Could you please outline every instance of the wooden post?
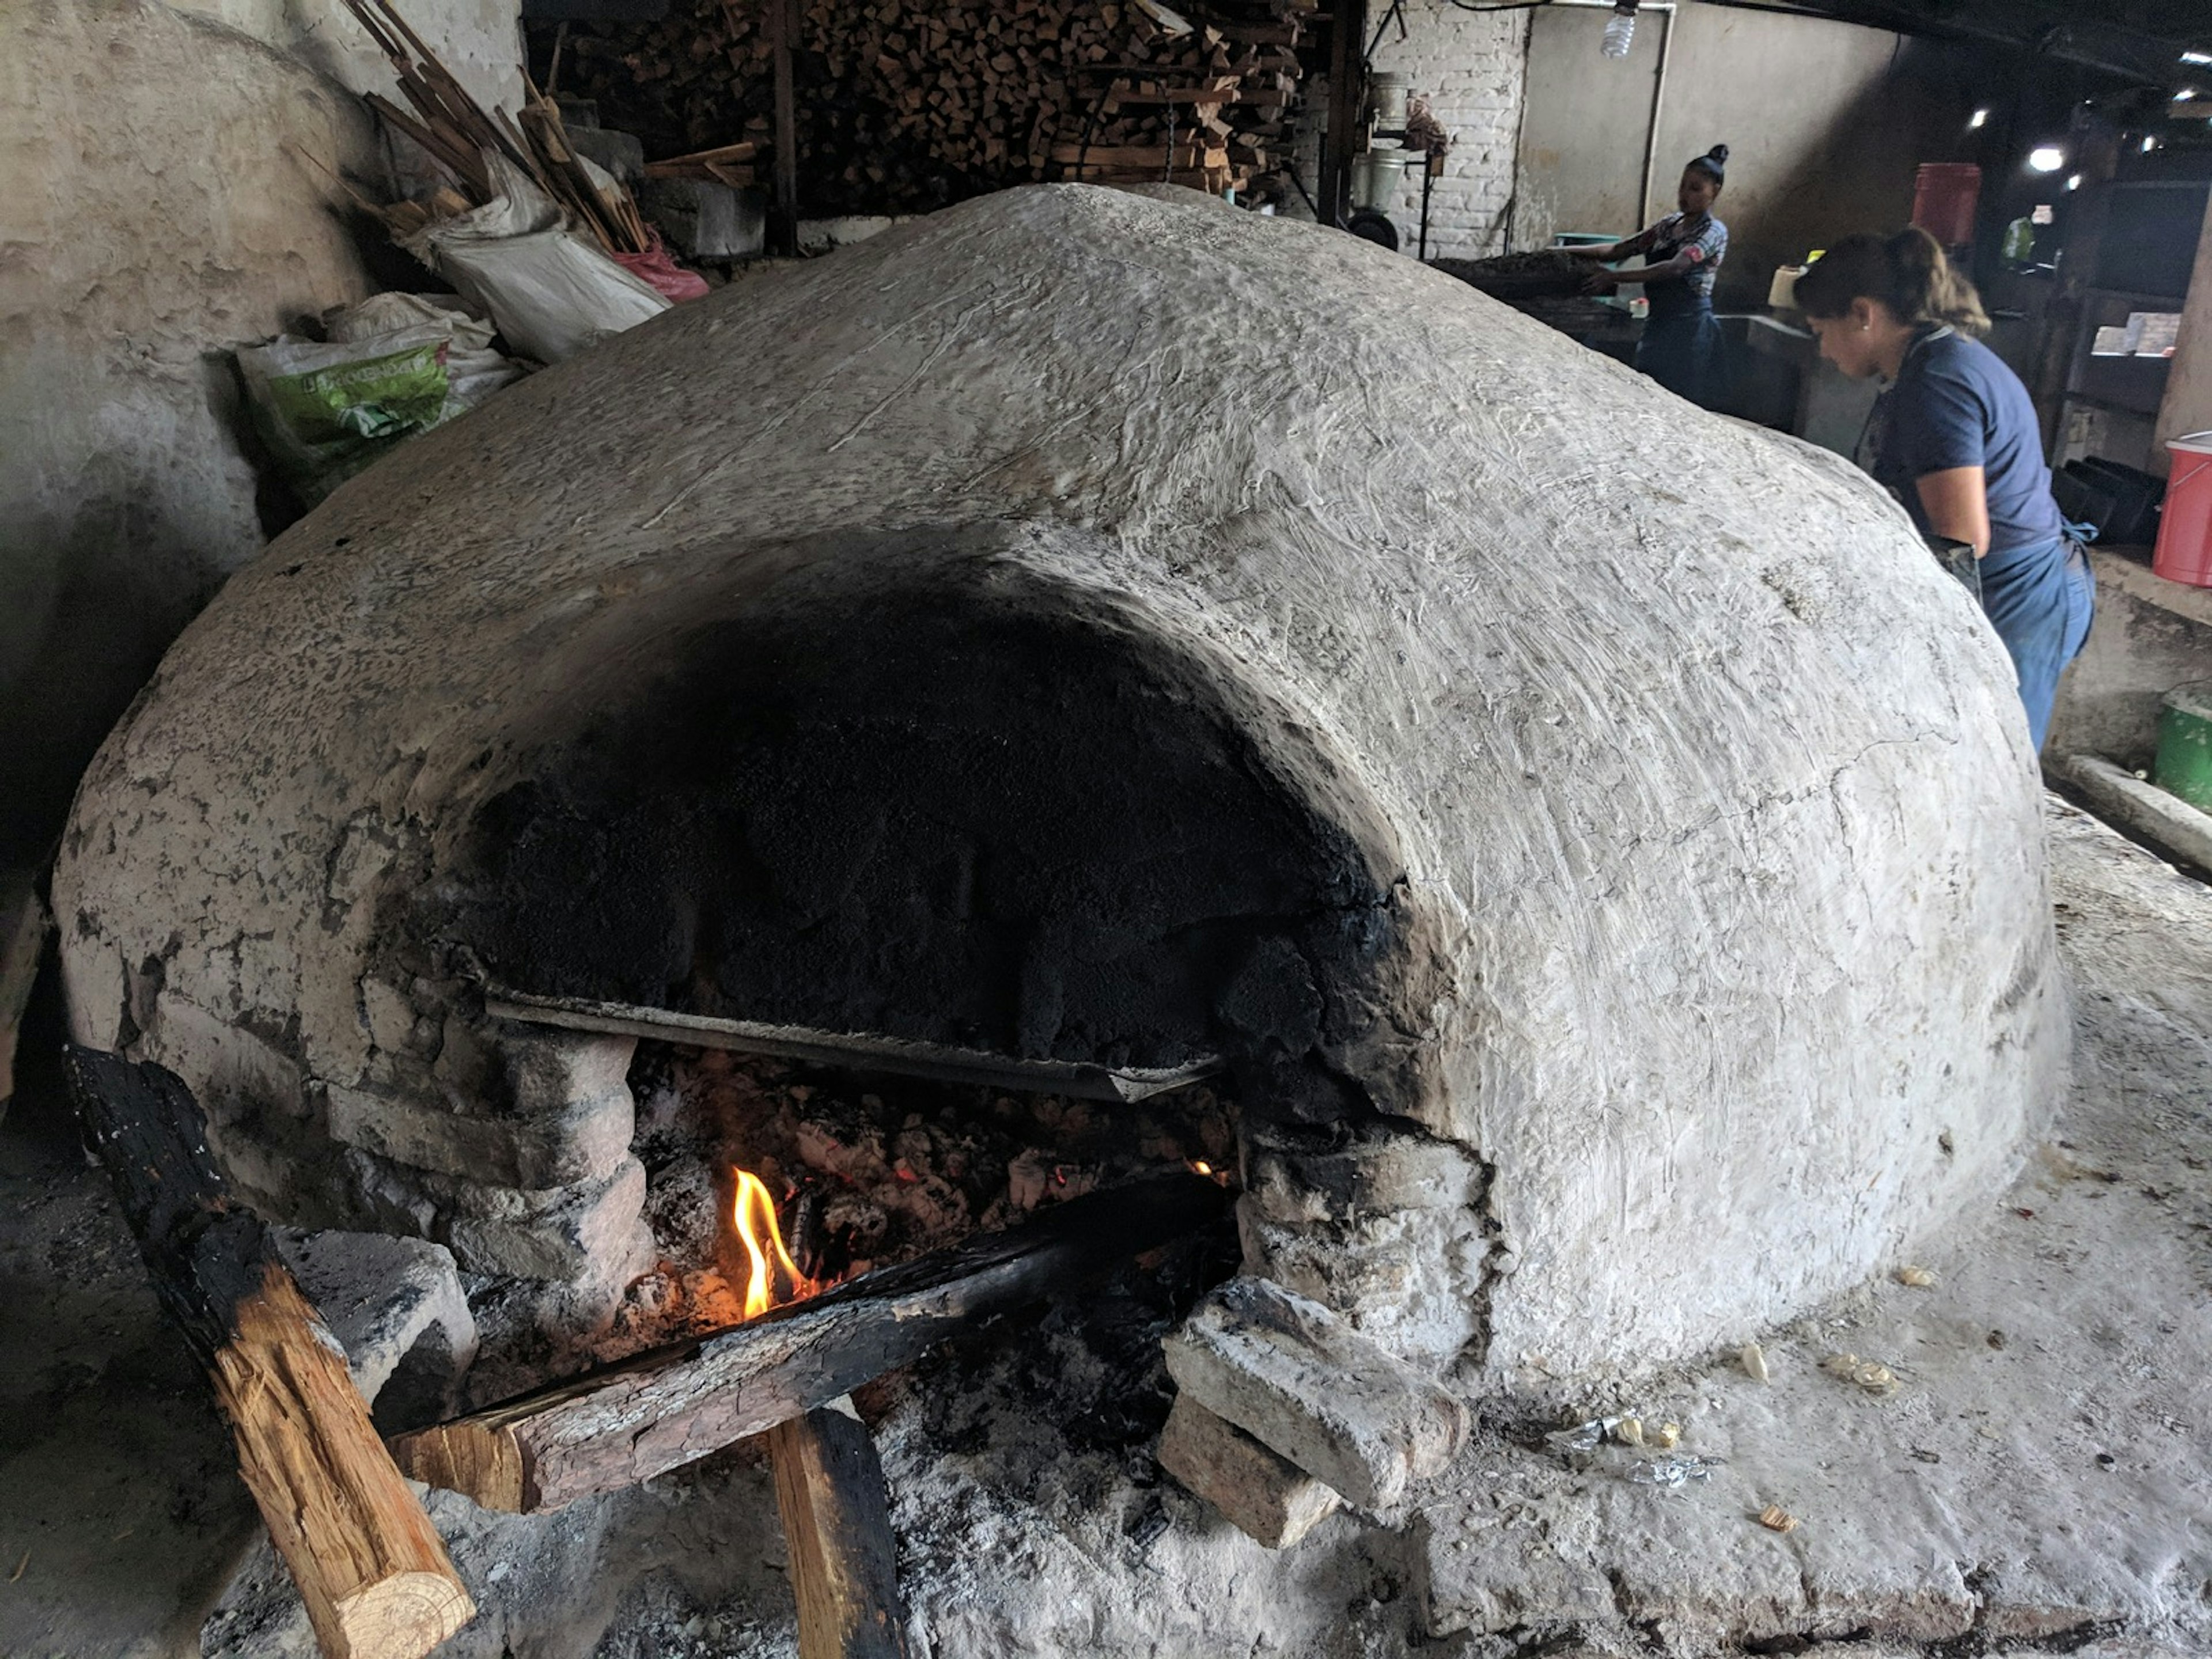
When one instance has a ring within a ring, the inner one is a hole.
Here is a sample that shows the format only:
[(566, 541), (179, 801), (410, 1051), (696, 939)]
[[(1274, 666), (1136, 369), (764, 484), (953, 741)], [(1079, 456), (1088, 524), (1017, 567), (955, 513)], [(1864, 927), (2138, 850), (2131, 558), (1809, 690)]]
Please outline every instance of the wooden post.
[(183, 1081), (163, 1068), (71, 1045), (66, 1066), (79, 1114), (112, 1179), (125, 1218), (137, 1239), (159, 1298), (208, 1372), (236, 1442), (241, 1474), (301, 1593), (325, 1659), (418, 1659), (468, 1621), (476, 1610), (434, 1528), (380, 1443), (337, 1342), (282, 1264), (261, 1222), (230, 1200), (207, 1149), (200, 1111)]
[(534, 1514), (644, 1480), (822, 1406), (885, 1371), (911, 1362), (939, 1340), (981, 1319), (1035, 1301), (1107, 1265), (1157, 1247), (1220, 1217), (1231, 1196), (1206, 1177), (1182, 1171), (1094, 1193), (1057, 1206), (1026, 1225), (860, 1276), (820, 1296), (785, 1306), (715, 1334), (641, 1355), (444, 1425), (397, 1436), (390, 1444), (401, 1468), (414, 1479), (464, 1493), (483, 1507)]
[(798, 252), (797, 150), (792, 52), (796, 28), (796, 0), (767, 0), (773, 59), (773, 90), (775, 145), (773, 160), (774, 210), (770, 221), (775, 252), (790, 257)]
[(832, 1404), (780, 1424), (768, 1433), (781, 1515), (788, 1547), (790, 1577), (798, 1607), (799, 1659), (908, 1659), (903, 1606), (897, 1583), (896, 1550), (881, 1465), (868, 1431), (856, 1417)]
[(1321, 167), (1320, 220), (1323, 224), (1341, 225), (1347, 216), (1352, 158), (1357, 152), (1359, 116), (1364, 96), (1366, 0), (1340, 0), (1333, 9), (1329, 104), (1323, 136)]

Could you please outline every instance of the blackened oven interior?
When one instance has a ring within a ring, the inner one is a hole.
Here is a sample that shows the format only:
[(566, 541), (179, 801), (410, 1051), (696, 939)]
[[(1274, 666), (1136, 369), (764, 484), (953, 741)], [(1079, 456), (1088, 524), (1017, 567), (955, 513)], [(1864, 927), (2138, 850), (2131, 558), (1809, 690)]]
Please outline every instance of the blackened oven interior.
[(477, 814), (464, 844), (459, 935), (505, 987), (1115, 1066), (1173, 1066), (1205, 1054), (1300, 1069), (1358, 1008), (1388, 946), (1388, 910), (1358, 848), (1287, 788), (1194, 667), (1115, 620), (986, 588), (940, 586), (811, 599), (696, 627), (596, 712), (538, 743)]

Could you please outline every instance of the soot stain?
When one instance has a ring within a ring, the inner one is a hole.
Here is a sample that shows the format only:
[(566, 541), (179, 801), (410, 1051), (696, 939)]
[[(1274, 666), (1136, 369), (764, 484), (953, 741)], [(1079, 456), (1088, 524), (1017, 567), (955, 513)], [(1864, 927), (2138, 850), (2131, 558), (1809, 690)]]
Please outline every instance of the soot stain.
[(459, 933), (500, 980), (518, 988), (1113, 1065), (1166, 1066), (1211, 1051), (1297, 1058), (1321, 1037), (1334, 992), (1370, 976), (1390, 943), (1385, 902), (1350, 840), (1291, 794), (1206, 696), (1121, 635), (1072, 619), (912, 595), (809, 619), (721, 623), (698, 630), (624, 707), (546, 746), (479, 814), (467, 837)]

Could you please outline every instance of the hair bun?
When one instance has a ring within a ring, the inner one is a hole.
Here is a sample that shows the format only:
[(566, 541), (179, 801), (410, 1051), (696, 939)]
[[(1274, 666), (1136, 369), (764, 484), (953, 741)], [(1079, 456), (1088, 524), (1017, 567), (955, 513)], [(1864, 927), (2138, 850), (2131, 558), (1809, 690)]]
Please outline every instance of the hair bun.
[(1725, 143), (1717, 143), (1707, 153), (1708, 157), (1715, 161), (1724, 165), (1730, 156), (1730, 147)]

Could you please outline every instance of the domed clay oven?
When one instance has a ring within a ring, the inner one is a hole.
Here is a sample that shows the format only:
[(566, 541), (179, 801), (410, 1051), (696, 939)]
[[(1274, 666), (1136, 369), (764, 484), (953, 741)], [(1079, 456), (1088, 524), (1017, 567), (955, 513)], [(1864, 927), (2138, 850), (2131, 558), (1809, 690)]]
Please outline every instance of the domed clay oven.
[(625, 1077), (632, 1040), (500, 1018), (485, 988), (876, 1036), (1099, 1068), (1227, 1067), (1243, 1110), (1246, 1270), (1317, 1298), (1393, 1353), (1482, 1388), (1642, 1367), (1749, 1333), (1859, 1279), (1998, 1180), (2063, 1066), (2064, 1021), (2044, 890), (2037, 780), (2002, 650), (1877, 489), (1832, 456), (1702, 412), (1461, 284), (1342, 234), (1165, 198), (1054, 185), (996, 195), (724, 290), (538, 377), (347, 486), (239, 574), (179, 642), (84, 781), (55, 884), (77, 1036), (173, 1066), (204, 1097), (233, 1178), (275, 1215), (439, 1237), (474, 1272), (561, 1282), (599, 1307), (647, 1257)]

